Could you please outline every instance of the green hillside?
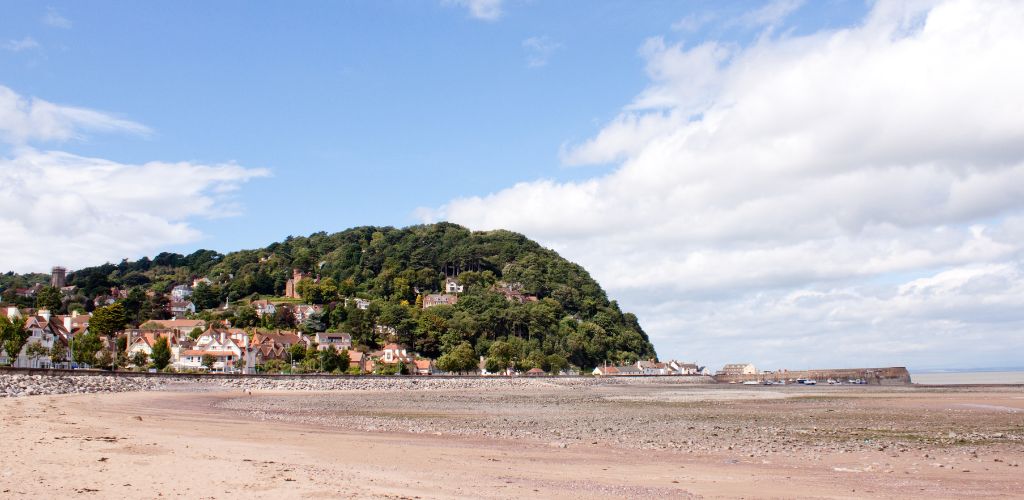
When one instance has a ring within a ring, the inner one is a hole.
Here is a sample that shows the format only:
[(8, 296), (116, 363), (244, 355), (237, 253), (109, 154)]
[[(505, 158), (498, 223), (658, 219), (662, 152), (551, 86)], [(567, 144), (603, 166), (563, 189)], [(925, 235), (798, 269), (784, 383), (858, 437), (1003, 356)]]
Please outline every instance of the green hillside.
[[(67, 282), (78, 288), (63, 297), (57, 310), (92, 309), (92, 300), (111, 293), (111, 288), (127, 291), (127, 298), (120, 298), (134, 323), (166, 317), (166, 294), (177, 284), (191, 284), (194, 278), (207, 277), (212, 285), (198, 285), (192, 298), (204, 319), (229, 320), (236, 326), (296, 327), (308, 331), (336, 330), (350, 332), (357, 346), (374, 348), (387, 341), (399, 341), (427, 357), (438, 357), (467, 341), (479, 355), (498, 351), (525, 366), (537, 365), (541, 357), (562, 356), (578, 367), (592, 367), (605, 361), (618, 362), (655, 357), (655, 351), (633, 313), (623, 313), (585, 269), (517, 233), (502, 231), (473, 232), (452, 223), (397, 227), (359, 227), (333, 234), (316, 233), (306, 237), (291, 237), (263, 248), (222, 254), (204, 249), (186, 256), (164, 252), (156, 257), (86, 268), (69, 273)], [(257, 319), (248, 302), (282, 296), (295, 268), (309, 276), (297, 285), (304, 302), (323, 304), (323, 313), (297, 325), (287, 311)], [(446, 277), (456, 277), (465, 287), (456, 304), (420, 308), (424, 295), (440, 292)], [(14, 289), (46, 277), (42, 275), (8, 275), (0, 277), (4, 301), (28, 305), (29, 298), (15, 296)], [(508, 300), (497, 288), (508, 284), (529, 301)], [(354, 298), (370, 300), (369, 308), (357, 309)]]

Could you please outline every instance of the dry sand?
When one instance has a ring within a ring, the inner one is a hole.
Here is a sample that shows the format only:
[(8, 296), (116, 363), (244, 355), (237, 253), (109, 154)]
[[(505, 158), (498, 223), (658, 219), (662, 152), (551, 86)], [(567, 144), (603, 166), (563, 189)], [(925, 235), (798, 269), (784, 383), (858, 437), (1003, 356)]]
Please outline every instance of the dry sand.
[(101, 498), (170, 497), (218, 498), (249, 497), (280, 498), (302, 497), (515, 498), (643, 497), (700, 498), (1024, 497), (1024, 388), (733, 387), (609, 386), (565, 387), (540, 385), (530, 388), (401, 392), (243, 392), (205, 387), (156, 392), (43, 396), (0, 399), (0, 430), (5, 450), (0, 470), (0, 497), (62, 497), (78, 494)]

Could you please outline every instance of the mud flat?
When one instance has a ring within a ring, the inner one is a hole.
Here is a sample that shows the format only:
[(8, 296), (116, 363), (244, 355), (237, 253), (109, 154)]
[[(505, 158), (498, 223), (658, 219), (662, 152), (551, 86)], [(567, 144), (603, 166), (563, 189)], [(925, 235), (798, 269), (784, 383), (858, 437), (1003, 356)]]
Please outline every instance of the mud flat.
[(268, 498), (329, 497), (512, 498), (649, 497), (702, 498), (1020, 497), (1024, 480), (1024, 387), (783, 387), (599, 383), (460, 386), (425, 390), (358, 389), (322, 391), (222, 387), (199, 381), (196, 387), (174, 387), (155, 392), (51, 395), (0, 399), (0, 430), (8, 447), (0, 467), (0, 497), (87, 494), (96, 498), (173, 496), (214, 498), (255, 497)]

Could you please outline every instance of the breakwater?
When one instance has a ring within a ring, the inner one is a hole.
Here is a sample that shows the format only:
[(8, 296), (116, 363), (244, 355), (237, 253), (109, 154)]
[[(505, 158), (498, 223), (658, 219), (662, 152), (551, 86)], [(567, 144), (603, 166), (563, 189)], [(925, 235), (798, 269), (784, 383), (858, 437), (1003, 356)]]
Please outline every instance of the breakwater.
[(846, 383), (851, 380), (861, 380), (868, 385), (904, 385), (912, 383), (909, 371), (904, 367), (887, 367), (883, 368), (822, 369), (788, 371), (782, 370), (770, 373), (746, 374), (742, 375), (718, 374), (713, 377), (717, 383), (741, 383), (750, 381), (763, 382), (767, 381), (792, 383), (799, 379), (807, 379), (816, 380), (820, 385), (830, 379), (840, 382)]

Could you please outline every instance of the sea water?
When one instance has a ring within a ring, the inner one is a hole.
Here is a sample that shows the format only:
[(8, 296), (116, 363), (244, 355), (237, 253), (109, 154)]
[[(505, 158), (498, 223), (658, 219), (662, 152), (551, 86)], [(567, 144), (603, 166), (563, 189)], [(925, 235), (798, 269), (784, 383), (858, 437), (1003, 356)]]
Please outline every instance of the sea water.
[(916, 384), (934, 384), (938, 385), (949, 384), (1024, 384), (1024, 369), (1014, 371), (953, 371), (916, 373), (912, 371), (911, 376), (912, 382)]

